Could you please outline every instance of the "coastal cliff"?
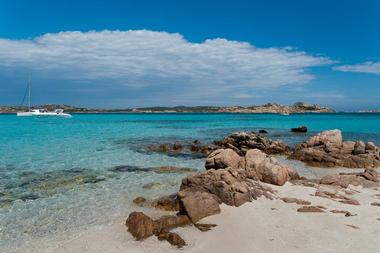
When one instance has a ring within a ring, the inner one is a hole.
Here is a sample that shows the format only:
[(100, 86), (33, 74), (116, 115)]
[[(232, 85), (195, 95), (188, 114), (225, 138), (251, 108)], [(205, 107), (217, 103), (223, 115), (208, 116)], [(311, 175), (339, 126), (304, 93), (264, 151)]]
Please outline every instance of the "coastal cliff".
[(225, 112), (246, 113), (286, 113), (290, 114), (291, 113), (306, 113), (310, 112), (317, 113), (328, 113), (335, 112), (333, 109), (315, 104), (311, 105), (302, 102), (298, 102), (293, 105), (289, 106), (275, 103), (269, 103), (262, 105), (253, 106), (247, 107), (224, 107), (219, 110), (221, 112)]

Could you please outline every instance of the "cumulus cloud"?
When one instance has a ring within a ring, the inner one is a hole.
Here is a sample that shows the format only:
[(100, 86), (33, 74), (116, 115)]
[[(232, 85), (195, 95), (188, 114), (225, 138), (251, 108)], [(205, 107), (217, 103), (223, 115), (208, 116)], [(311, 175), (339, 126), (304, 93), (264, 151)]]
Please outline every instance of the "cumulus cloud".
[(359, 64), (353, 65), (347, 65), (337, 66), (332, 69), (345, 72), (354, 72), (363, 73), (380, 74), (380, 62), (377, 62), (370, 61)]
[[(264, 89), (284, 86), (305, 84), (314, 78), (309, 69), (314, 67), (333, 63), (326, 57), (315, 56), (289, 47), (285, 48), (258, 48), (246, 42), (233, 41), (220, 38), (207, 40), (200, 43), (189, 42), (181, 35), (176, 33), (158, 32), (146, 30), (112, 31), (103, 31), (77, 32), (63, 32), (44, 35), (33, 39), (19, 40), (0, 39), (0, 69), (6, 70), (19, 68), (26, 69), (45, 77), (77, 82), (82, 81), (112, 85), (134, 89), (142, 89), (153, 88), (162, 92), (182, 92), (182, 96), (186, 97), (206, 95), (211, 96), (218, 94), (230, 94), (235, 97), (255, 89)], [(230, 93), (236, 91), (235, 95)]]

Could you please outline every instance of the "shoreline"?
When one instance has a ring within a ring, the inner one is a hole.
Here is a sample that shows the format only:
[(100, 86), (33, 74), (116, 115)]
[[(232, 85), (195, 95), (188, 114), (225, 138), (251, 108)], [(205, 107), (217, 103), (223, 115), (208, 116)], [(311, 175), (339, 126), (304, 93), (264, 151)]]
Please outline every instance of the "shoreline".
[[(262, 197), (253, 202), (248, 202), (238, 208), (225, 205), (221, 205), (222, 213), (204, 218), (200, 222), (218, 224), (210, 231), (202, 232), (192, 226), (183, 227), (172, 230), (182, 235), (188, 244), (179, 251), (193, 253), (206, 251), (223, 253), (232, 252), (250, 252), (253, 248), (259, 252), (283, 252), (287, 253), (296, 252), (375, 252), (380, 246), (378, 238), (380, 234), (380, 221), (375, 219), (380, 218), (380, 208), (369, 204), (374, 201), (378, 201), (380, 197), (372, 196), (380, 193), (380, 189), (367, 189), (360, 187), (353, 187), (349, 189), (358, 192), (355, 197), (361, 201), (361, 206), (348, 205), (313, 195), (315, 191), (314, 188), (287, 183), (283, 186), (271, 186), (277, 191), (279, 197), (294, 197), (311, 201), (313, 205), (323, 205), (328, 209), (323, 213), (301, 213), (297, 212), (299, 205), (286, 203), (279, 199), (271, 200)], [(144, 252), (179, 252), (177, 248), (166, 242), (161, 242), (154, 237), (149, 238), (142, 242), (135, 241), (133, 237), (128, 233), (122, 217), (116, 222), (110, 225), (96, 226), (84, 231), (68, 240), (60, 241), (56, 247), (52, 247), (46, 252), (67, 253), (97, 252), (120, 253), (125, 251), (137, 253)], [(358, 216), (346, 217), (341, 214), (334, 214), (329, 211), (335, 209), (346, 210)], [(348, 226), (352, 225), (358, 228)], [(349, 239), (349, 243), (345, 240)]]

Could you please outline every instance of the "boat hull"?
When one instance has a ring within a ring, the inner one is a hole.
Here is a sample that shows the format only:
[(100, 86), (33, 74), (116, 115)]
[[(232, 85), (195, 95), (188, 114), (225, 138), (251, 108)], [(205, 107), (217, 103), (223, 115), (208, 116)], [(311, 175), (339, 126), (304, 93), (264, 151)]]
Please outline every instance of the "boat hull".
[(17, 112), (17, 116), (23, 116), (21, 117), (29, 116), (33, 116), (33, 113), (31, 112)]
[(64, 113), (45, 112), (19, 112), (18, 111), (17, 116), (26, 117), (26, 116), (43, 117), (63, 117), (68, 118), (73, 117), (70, 114)]

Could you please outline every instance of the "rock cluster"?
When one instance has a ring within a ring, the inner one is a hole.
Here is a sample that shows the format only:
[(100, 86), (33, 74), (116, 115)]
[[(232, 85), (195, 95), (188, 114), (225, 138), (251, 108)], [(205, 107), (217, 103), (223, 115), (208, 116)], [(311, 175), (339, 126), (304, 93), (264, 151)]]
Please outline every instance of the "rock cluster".
[(272, 141), (271, 139), (264, 135), (253, 132), (237, 132), (228, 136), (221, 140), (214, 142), (216, 146), (223, 148), (231, 148), (236, 152), (241, 155), (245, 154), (248, 150), (253, 149), (258, 149), (262, 151), (267, 154), (286, 154), (290, 152), (290, 148), (281, 140)]
[(380, 174), (374, 169), (365, 169), (365, 171), (364, 172), (354, 173), (343, 173), (331, 175), (324, 176), (320, 181), (320, 184), (328, 185), (332, 185), (339, 186), (343, 188), (347, 188), (349, 184), (350, 185), (358, 186), (359, 185), (368, 186), (372, 186), (376, 185), (376, 183), (380, 182)]
[(365, 143), (361, 141), (343, 141), (342, 135), (340, 130), (331, 130), (322, 132), (315, 136), (314, 136), (307, 141), (297, 146), (294, 151), (289, 157), (295, 159), (303, 161), (312, 166), (327, 167), (337, 167), (360, 168), (373, 168), (380, 167), (380, 148), (376, 147), (374, 143), (370, 142)]
[(239, 156), (234, 150), (228, 148), (226, 149), (219, 149), (210, 154), (206, 160), (205, 166), (207, 170), (214, 169), (225, 169), (229, 168), (236, 173), (239, 173), (244, 178), (256, 179), (263, 182), (278, 185), (283, 185), (287, 180), (300, 178), (297, 172), (291, 168), (278, 163), (275, 158), (268, 155), (258, 149), (249, 149), (243, 156)]
[(233, 206), (239, 206), (261, 196), (272, 198), (273, 189), (260, 183), (261, 182), (277, 185), (282, 185), (288, 180), (292, 178), (299, 178), (298, 173), (291, 168), (285, 166), (278, 163), (274, 158), (269, 156), (258, 149), (251, 149), (245, 152), (245, 156), (240, 156), (233, 150), (228, 148), (226, 149), (219, 149), (210, 154), (206, 161), (206, 172), (197, 173), (189, 176), (183, 179), (178, 196), (180, 204), (180, 213), (187, 214), (194, 223), (207, 216), (215, 214), (220, 212), (219, 204), (222, 203)]
[[(364, 172), (354, 173), (344, 173), (326, 176), (319, 180), (308, 180), (301, 178), (295, 170), (278, 162), (271, 154), (288, 154), (292, 151), (283, 141), (272, 141), (264, 135), (248, 132), (238, 132), (214, 143), (218, 148), (209, 153), (205, 163), (206, 171), (192, 174), (183, 179), (178, 194), (163, 197), (150, 203), (153, 207), (167, 211), (177, 211), (177, 216), (164, 216), (155, 220), (142, 213), (136, 212), (131, 213), (126, 222), (129, 231), (138, 241), (154, 235), (160, 240), (165, 240), (178, 247), (183, 247), (187, 243), (177, 234), (169, 231), (173, 228), (193, 224), (202, 231), (206, 231), (216, 225), (196, 223), (205, 217), (220, 213), (220, 204), (222, 203), (233, 206), (238, 206), (263, 196), (269, 199), (275, 198), (275, 191), (265, 183), (282, 186), (287, 180), (317, 188), (315, 195), (352, 205), (361, 205), (358, 201), (349, 197), (350, 192), (347, 188), (349, 184), (354, 185), (372, 186), (380, 181), (380, 175), (374, 168), (380, 166), (379, 149), (373, 143), (353, 142), (343, 141), (340, 130), (324, 131), (298, 146), (289, 157), (300, 160), (312, 165), (325, 166), (363, 167), (367, 168)], [(313, 206), (310, 201), (287, 197), (281, 199), (287, 203), (294, 203), (303, 206), (297, 209), (298, 212), (315, 212), (324, 213), (326, 208), (322, 206)], [(169, 173), (179, 170), (169, 167), (154, 170), (158, 173)], [(142, 205), (146, 202), (142, 197), (134, 199), (135, 204)], [(350, 212), (339, 210), (332, 210), (333, 213), (342, 213), (348, 216), (352, 216)], [(172, 149), (181, 150), (183, 145), (177, 144)]]
[(153, 152), (164, 153), (170, 156), (180, 156), (201, 157), (205, 157), (214, 150), (217, 148), (213, 145), (204, 144), (197, 140), (195, 140), (191, 142), (186, 142), (182, 143), (177, 141), (173, 143), (169, 143), (151, 144), (147, 145), (143, 150), (150, 152)]

